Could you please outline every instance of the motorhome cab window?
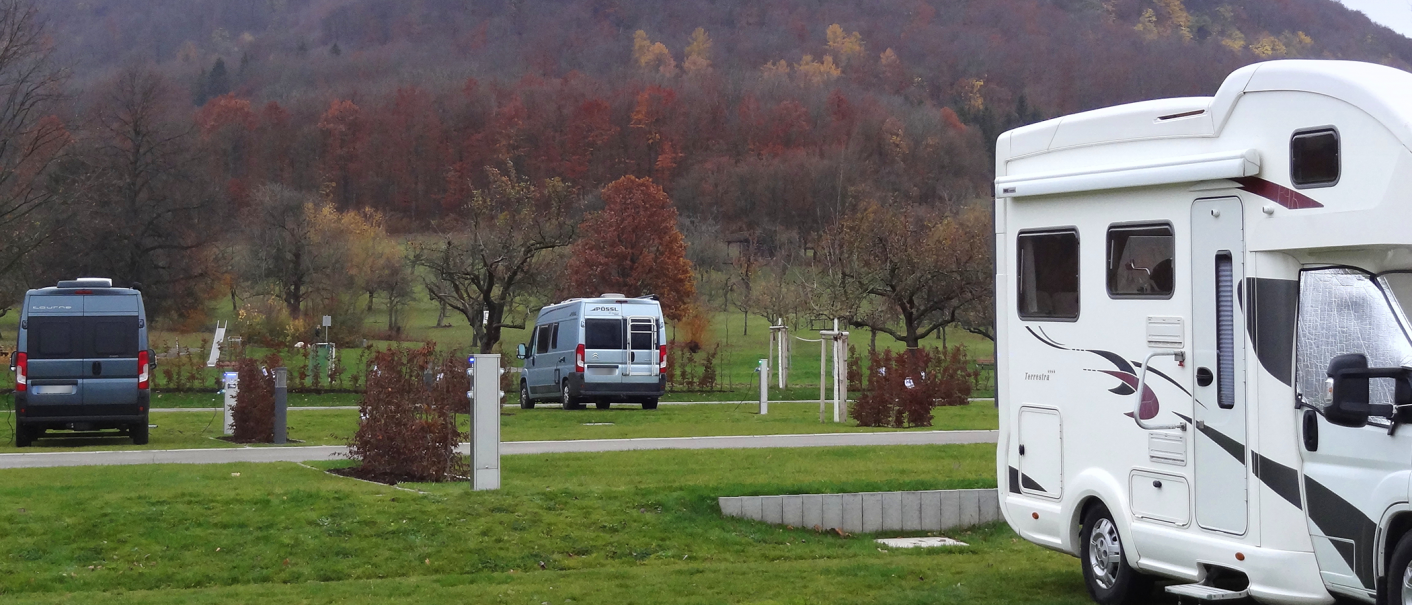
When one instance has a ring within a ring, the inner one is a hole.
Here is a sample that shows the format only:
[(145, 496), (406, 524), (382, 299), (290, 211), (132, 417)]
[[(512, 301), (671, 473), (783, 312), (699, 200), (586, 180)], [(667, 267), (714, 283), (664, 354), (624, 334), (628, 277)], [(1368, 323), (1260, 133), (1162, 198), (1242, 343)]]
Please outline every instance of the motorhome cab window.
[[(1356, 269), (1331, 268), (1303, 272), (1301, 279), (1296, 359), (1298, 395), (1305, 404), (1320, 408), (1327, 407), (1327, 372), (1330, 361), (1337, 356), (1347, 354), (1364, 354), (1370, 367), (1399, 367), (1412, 364), (1412, 343), (1405, 332), (1407, 312), (1412, 306), (1412, 274), (1396, 273), (1376, 277)], [(1393, 380), (1370, 380), (1370, 403), (1393, 403)]]
[(1340, 152), (1340, 141), (1337, 131), (1331, 128), (1314, 129), (1294, 133), (1291, 143), (1291, 180), (1296, 187), (1301, 188), (1334, 186), (1339, 181), (1341, 169)]
[(549, 325), (539, 326), (537, 334), (536, 352), (547, 352), (552, 350), (552, 326)]
[(1017, 274), (1019, 282), (1018, 293), (1020, 318), (1036, 320), (1073, 320), (1079, 317), (1079, 244), (1077, 231), (1070, 229), (1036, 232), (1022, 232), (1018, 235)]
[(1109, 229), (1107, 241), (1107, 283), (1110, 296), (1117, 298), (1171, 298), (1174, 290), (1174, 278), (1175, 240), (1172, 227), (1166, 224), (1156, 225), (1116, 226)]

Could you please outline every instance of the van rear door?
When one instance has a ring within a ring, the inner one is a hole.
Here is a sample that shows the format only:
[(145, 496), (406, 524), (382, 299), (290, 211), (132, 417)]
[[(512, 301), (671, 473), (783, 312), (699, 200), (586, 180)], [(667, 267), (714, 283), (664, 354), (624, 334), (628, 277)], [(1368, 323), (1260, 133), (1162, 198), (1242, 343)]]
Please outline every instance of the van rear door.
[[(57, 316), (36, 315), (31, 312), (25, 323), (25, 349), (28, 360), (28, 373), (26, 401), (29, 408), (28, 415), (34, 417), (80, 415), (83, 399), (82, 384), (84, 359), (83, 348), (83, 318), (77, 315)], [(50, 297), (45, 297), (44, 306), (56, 306)]]
[(132, 315), (120, 316), (91, 316), (84, 318), (87, 356), (84, 360), (83, 401), (86, 413), (93, 415), (128, 415), (138, 413), (132, 406), (138, 403), (138, 387), (139, 317)]
[(627, 361), (627, 353), (625, 345), (625, 326), (622, 317), (596, 317), (590, 316), (584, 320), (585, 369), (584, 377), (585, 383), (621, 383), (623, 367)]

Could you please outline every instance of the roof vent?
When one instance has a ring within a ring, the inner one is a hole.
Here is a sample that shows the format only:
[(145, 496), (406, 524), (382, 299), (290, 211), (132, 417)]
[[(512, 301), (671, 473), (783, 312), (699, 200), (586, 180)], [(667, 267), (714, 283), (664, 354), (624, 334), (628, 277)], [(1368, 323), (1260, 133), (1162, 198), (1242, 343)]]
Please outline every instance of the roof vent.
[(600, 298), (626, 298), (625, 294), (617, 293), (603, 293)]
[(103, 278), (89, 278), (85, 277), (74, 280), (66, 280), (58, 282), (57, 287), (60, 288), (109, 288), (113, 287), (111, 279)]

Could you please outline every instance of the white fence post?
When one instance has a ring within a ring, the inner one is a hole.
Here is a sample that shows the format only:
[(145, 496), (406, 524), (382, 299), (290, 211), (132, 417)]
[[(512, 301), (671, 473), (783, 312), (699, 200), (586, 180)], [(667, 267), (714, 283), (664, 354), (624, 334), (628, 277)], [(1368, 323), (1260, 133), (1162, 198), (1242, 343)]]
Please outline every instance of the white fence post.
[(500, 378), (504, 371), (501, 365), (501, 356), (497, 354), (476, 354), (471, 357), (467, 374), (471, 381), (471, 389), (467, 394), (470, 400), (472, 485), (474, 491), (497, 490), (501, 487), (500, 472), (500, 413), (504, 392), (500, 390)]

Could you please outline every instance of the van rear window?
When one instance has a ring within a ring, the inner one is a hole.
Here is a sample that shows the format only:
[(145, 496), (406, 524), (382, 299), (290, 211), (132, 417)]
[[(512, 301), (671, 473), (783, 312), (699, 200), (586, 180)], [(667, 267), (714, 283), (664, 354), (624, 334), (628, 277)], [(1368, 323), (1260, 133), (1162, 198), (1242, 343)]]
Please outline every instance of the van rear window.
[(115, 317), (35, 317), (28, 320), (26, 349), (31, 359), (133, 358), (137, 357), (139, 349), (139, 322), (137, 316), (119, 316)]
[(75, 333), (81, 321), (79, 318), (36, 318), (29, 321), (27, 350), (29, 357), (37, 359), (58, 359), (80, 357), (76, 345)]
[(97, 318), (88, 318), (92, 347), (92, 357), (136, 357), (138, 352), (138, 323), (136, 317), (101, 317)]
[(610, 349), (619, 350), (624, 349), (624, 331), (622, 319), (587, 319), (585, 327), (585, 349)]

